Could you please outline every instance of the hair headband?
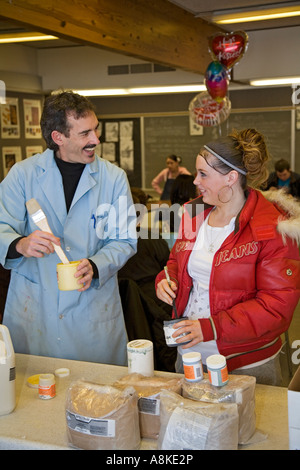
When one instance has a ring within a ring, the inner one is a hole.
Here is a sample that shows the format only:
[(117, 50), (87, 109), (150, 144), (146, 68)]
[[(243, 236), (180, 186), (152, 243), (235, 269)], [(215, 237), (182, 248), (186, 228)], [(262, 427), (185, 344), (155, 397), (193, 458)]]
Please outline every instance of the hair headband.
[(211, 153), (220, 160), (227, 165), (238, 172), (244, 175), (247, 175), (247, 172), (237, 167), (229, 162), (214, 151), (211, 149), (206, 145), (204, 145), (204, 148)]

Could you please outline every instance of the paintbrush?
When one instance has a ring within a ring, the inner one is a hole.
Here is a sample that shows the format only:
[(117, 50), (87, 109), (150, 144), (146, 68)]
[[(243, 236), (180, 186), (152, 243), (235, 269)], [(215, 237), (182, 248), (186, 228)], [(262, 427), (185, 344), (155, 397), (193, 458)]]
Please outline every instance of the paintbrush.
[[(171, 288), (171, 279), (170, 279), (167, 266), (165, 266), (164, 269), (166, 276), (166, 278), (170, 288)], [(176, 309), (175, 299), (172, 299), (173, 307), (175, 315), (175, 318), (178, 318), (177, 307)]]
[[(26, 202), (26, 206), (29, 214), (33, 221), (42, 231), (47, 232), (53, 234), (53, 233), (49, 225), (45, 214), (37, 201), (33, 198)], [(61, 247), (55, 244), (53, 244), (56, 253), (60, 259), (64, 264), (69, 264), (69, 261), (66, 256)]]

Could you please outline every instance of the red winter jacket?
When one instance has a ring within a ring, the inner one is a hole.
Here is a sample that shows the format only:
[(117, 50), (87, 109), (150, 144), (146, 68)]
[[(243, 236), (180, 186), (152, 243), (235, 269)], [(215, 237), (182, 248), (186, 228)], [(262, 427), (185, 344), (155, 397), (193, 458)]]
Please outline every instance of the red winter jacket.
[[(211, 318), (199, 319), (205, 341), (216, 340), (219, 351), (226, 357), (229, 371), (270, 357), (279, 351), (281, 347), (280, 335), (288, 329), (300, 296), (300, 270), (299, 249), (296, 242), (290, 238), (289, 233), (292, 229), (296, 239), (300, 240), (300, 206), (298, 205), (297, 221), (294, 216), (289, 218), (289, 208), (294, 209), (295, 201), (284, 196), (281, 192), (273, 191), (273, 197), (278, 194), (279, 201), (275, 204), (267, 200), (261, 192), (250, 189), (245, 205), (236, 219), (235, 229), (224, 242), (214, 257), (210, 281), (210, 298)], [(192, 280), (187, 271), (187, 264), (200, 226), (213, 207), (204, 205), (200, 197), (186, 204), (181, 224), (181, 232), (172, 250), (167, 264), (170, 276), (178, 285), (176, 304), (179, 316), (183, 315), (192, 286)], [(164, 270), (156, 277), (156, 284), (165, 277)]]

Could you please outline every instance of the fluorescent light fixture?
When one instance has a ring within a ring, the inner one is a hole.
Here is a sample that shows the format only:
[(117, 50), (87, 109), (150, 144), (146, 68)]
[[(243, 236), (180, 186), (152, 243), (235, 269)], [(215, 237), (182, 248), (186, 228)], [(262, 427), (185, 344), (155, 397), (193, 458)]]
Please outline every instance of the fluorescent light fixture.
[(108, 96), (131, 95), (140, 95), (157, 94), (174, 93), (197, 92), (205, 91), (206, 89), (205, 85), (196, 85), (168, 86), (159, 86), (135, 88), (113, 89), (106, 89), (76, 90), (72, 90), (75, 92), (84, 96)]
[(59, 39), (55, 36), (42, 34), (43, 33), (33, 32), (29, 32), (25, 33), (19, 33), (1, 34), (0, 37), (0, 43), (7, 43), (24, 42), (37, 41), (48, 40)]
[(85, 90), (73, 90), (74, 92), (84, 96), (114, 96), (125, 95), (129, 94), (127, 90), (125, 89), (87, 89)]
[(267, 20), (300, 16), (300, 5), (296, 5), (298, 6), (290, 7), (274, 8), (259, 10), (260, 9), (254, 10), (240, 11), (235, 13), (221, 14), (223, 13), (213, 15), (212, 22), (219, 24), (230, 24), (246, 22), (262, 21)]
[(291, 77), (272, 79), (264, 79), (250, 80), (250, 85), (253, 86), (268, 86), (285, 85), (300, 84), (300, 76), (296, 77)]
[(168, 86), (152, 87), (136, 88), (132, 88), (128, 91), (132, 94), (153, 94), (176, 93), (193, 92), (202, 91), (206, 90), (206, 89), (205, 85), (184, 85), (180, 86)]

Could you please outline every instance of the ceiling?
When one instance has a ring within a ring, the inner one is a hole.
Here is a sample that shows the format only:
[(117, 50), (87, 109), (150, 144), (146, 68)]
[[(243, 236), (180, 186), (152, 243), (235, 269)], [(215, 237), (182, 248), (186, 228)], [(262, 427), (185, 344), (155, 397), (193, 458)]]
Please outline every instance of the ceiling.
[[(167, 0), (192, 14), (196, 17), (200, 17), (209, 23), (213, 23), (213, 14), (226, 13), (251, 9), (260, 10), (266, 9), (271, 7), (273, 8), (300, 5), (300, 1), (286, 1), (276, 2), (269, 0), (232, 0), (224, 2), (224, 0)], [(262, 30), (300, 26), (300, 16), (292, 18), (287, 18), (255, 22), (239, 23), (232, 25), (222, 25), (222, 29), (226, 31), (233, 31), (242, 30), (247, 32), (257, 30)], [(41, 49), (46, 48), (69, 47), (75, 47), (79, 45), (78, 43), (63, 39), (55, 40), (41, 41), (18, 43), (25, 44), (29, 47)], [(19, 25), (6, 20), (0, 16), (0, 34), (31, 31), (27, 28), (23, 28)]]
[[(256, 11), (271, 8), (276, 8), (294, 6), (300, 6), (300, 1), (287, 1), (275, 2), (271, 0), (226, 0), (226, 2), (223, 0), (168, 0), (172, 3), (177, 5), (193, 14), (194, 16), (199, 17), (211, 23), (214, 14), (223, 13), (232, 13), (252, 10), (252, 9)], [(243, 22), (232, 25), (222, 25), (222, 28), (229, 31), (236, 30), (242, 30), (248, 32), (254, 30), (261, 30), (286, 27), (299, 26), (300, 24), (300, 16), (292, 18), (287, 18), (254, 22)]]

